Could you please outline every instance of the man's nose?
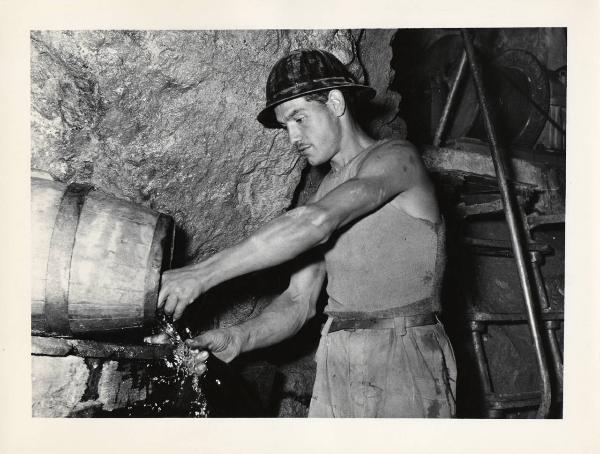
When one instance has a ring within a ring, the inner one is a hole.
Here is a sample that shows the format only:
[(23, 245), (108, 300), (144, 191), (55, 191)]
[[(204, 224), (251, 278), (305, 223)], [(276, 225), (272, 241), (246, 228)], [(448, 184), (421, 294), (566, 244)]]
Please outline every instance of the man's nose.
[(293, 146), (297, 146), (301, 141), (301, 137), (299, 131), (297, 127), (293, 125), (289, 125), (288, 128), (288, 132), (289, 140), (292, 145)]

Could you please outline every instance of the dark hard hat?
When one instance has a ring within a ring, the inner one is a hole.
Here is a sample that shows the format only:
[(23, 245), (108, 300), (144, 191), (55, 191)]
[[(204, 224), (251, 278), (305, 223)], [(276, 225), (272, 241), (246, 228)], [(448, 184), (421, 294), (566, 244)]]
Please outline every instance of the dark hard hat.
[(274, 107), (286, 101), (319, 91), (345, 88), (354, 90), (366, 99), (372, 98), (375, 94), (375, 90), (367, 85), (359, 84), (353, 76), (335, 56), (328, 52), (320, 50), (300, 49), (293, 52), (279, 60), (274, 66), (269, 75), (266, 86), (266, 106), (257, 116), (258, 121), (268, 128), (280, 128), (274, 114)]

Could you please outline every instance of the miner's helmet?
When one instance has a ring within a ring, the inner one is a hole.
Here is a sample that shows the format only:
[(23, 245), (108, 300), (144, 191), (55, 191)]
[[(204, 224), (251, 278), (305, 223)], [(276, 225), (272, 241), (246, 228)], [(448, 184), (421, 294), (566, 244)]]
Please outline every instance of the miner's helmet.
[(270, 72), (266, 85), (266, 106), (258, 115), (257, 120), (268, 128), (280, 128), (274, 113), (274, 108), (278, 105), (289, 100), (320, 91), (336, 89), (352, 90), (360, 100), (367, 100), (375, 96), (375, 90), (367, 85), (358, 83), (354, 77), (338, 59), (330, 53), (322, 50), (306, 49), (299, 49), (278, 60)]

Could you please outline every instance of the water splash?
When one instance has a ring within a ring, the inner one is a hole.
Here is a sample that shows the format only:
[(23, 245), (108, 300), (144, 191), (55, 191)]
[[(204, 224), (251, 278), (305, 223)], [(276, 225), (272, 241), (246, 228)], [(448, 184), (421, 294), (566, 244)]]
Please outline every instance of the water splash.
[[(194, 370), (194, 365), (190, 351), (185, 343), (185, 339), (181, 336), (173, 324), (165, 315), (161, 314), (157, 318), (157, 326), (159, 331), (165, 333), (174, 348), (172, 357), (166, 358), (160, 363), (150, 363), (146, 365), (148, 376), (152, 377), (147, 400), (133, 403), (123, 409), (113, 411), (109, 416), (116, 417), (187, 417), (204, 418), (209, 416), (208, 403), (201, 384), (202, 379)], [(186, 327), (185, 332), (186, 339), (192, 337), (190, 330)]]

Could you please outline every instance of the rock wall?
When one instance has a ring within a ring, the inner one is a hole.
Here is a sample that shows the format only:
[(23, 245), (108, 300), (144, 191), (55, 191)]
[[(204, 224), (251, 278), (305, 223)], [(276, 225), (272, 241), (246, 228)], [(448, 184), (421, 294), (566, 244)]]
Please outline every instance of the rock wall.
[(32, 336), (32, 417), (71, 417), (94, 416), (100, 413), (124, 408), (131, 404), (145, 400), (152, 388), (152, 376), (147, 372), (150, 364), (161, 362), (169, 350), (168, 346), (127, 346), (90, 341)]
[(106, 342), (88, 339), (72, 339), (52, 337), (32, 336), (32, 417), (247, 417), (272, 416), (271, 403), (274, 380), (277, 372), (276, 366), (263, 362), (234, 368), (209, 361), (210, 373), (197, 380), (185, 370), (183, 350), (170, 344), (158, 344), (146, 345)]
[(369, 123), (366, 125), (369, 132), (374, 138), (397, 138), (406, 139), (407, 133), (405, 121), (398, 116), (401, 99), (401, 94), (391, 88), (395, 75), (395, 71), (391, 65), (393, 54), (391, 43), (397, 31), (396, 29), (366, 29), (358, 32), (358, 53), (360, 60), (364, 67), (367, 81), (377, 92), (376, 96), (368, 106)]
[[(64, 182), (87, 182), (106, 192), (172, 215), (178, 226), (175, 265), (179, 266), (196, 261), (239, 241), (265, 222), (282, 213), (292, 200), (305, 163), (291, 150), (283, 131), (265, 130), (254, 118), (264, 104), (264, 86), (271, 66), (288, 51), (301, 47), (318, 47), (334, 52), (362, 80), (361, 66), (355, 56), (355, 43), (350, 31), (333, 30), (311, 31), (35, 31), (31, 33), (31, 165)], [(232, 323), (249, 316), (257, 302), (248, 296), (256, 278), (251, 284), (243, 283), (214, 298), (227, 301), (228, 310), (220, 314), (221, 323)], [(264, 282), (274, 278), (262, 276)]]

